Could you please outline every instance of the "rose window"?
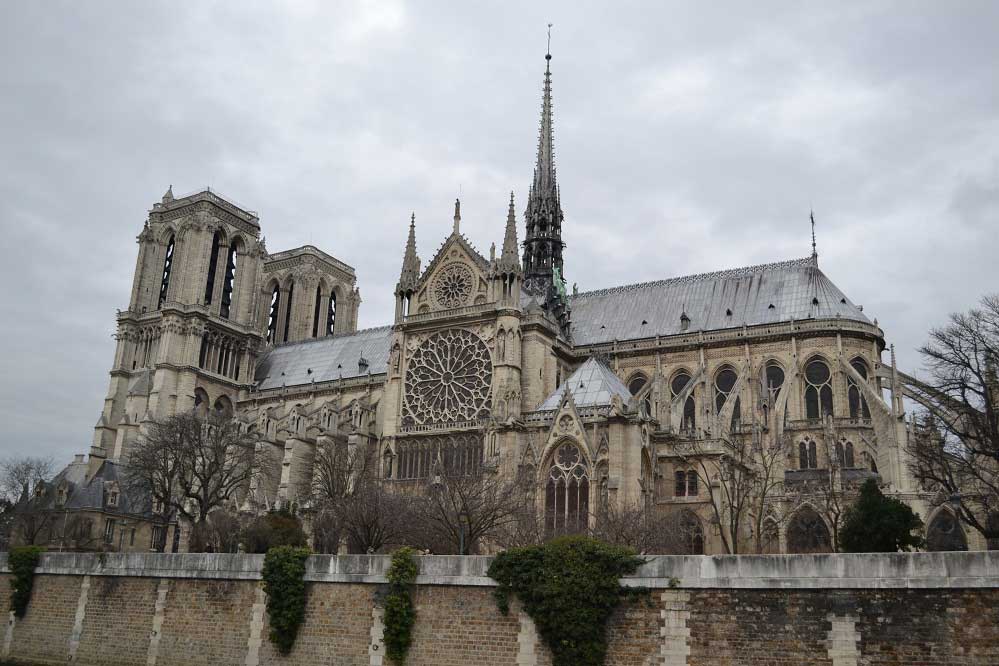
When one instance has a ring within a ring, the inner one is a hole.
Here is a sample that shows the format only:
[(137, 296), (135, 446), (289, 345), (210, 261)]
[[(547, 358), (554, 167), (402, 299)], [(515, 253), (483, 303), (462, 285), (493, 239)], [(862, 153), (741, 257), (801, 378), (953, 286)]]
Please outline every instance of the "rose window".
[(471, 294), (474, 282), (471, 270), (463, 264), (456, 263), (445, 267), (435, 279), (433, 285), (433, 294), (438, 304), (444, 308), (455, 308), (465, 305), (468, 301)]
[(403, 420), (405, 425), (474, 421), (490, 417), (489, 400), (492, 375), (492, 363), (488, 348), (478, 336), (466, 330), (450, 329), (433, 334), (418, 347), (409, 360), (405, 380), (406, 413)]

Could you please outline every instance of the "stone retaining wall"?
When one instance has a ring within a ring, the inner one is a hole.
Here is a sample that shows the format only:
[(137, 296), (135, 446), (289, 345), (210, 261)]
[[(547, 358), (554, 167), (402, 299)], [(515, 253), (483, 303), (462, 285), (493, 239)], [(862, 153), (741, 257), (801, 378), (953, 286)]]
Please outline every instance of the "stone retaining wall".
[[(999, 552), (873, 555), (654, 557), (623, 584), (648, 588), (648, 592), (621, 606), (611, 622), (609, 664), (662, 665), (824, 664), (833, 666), (920, 665), (999, 665)], [(16, 622), (7, 617), (0, 646), (0, 658), (31, 664), (301, 664), (383, 664), (381, 611), (378, 602), (390, 558), (383, 556), (312, 556), (307, 565), (308, 594), (306, 618), (291, 656), (281, 658), (267, 639), (269, 629), (260, 579), (263, 555), (129, 554), (125, 555), (47, 554), (42, 558), (27, 615)], [(408, 665), (550, 665), (551, 657), (531, 622), (514, 604), (509, 616), (500, 616), (493, 599), (487, 557), (422, 556), (415, 599), (418, 615)], [(0, 553), (0, 608), (7, 609), (9, 596), (6, 555)]]

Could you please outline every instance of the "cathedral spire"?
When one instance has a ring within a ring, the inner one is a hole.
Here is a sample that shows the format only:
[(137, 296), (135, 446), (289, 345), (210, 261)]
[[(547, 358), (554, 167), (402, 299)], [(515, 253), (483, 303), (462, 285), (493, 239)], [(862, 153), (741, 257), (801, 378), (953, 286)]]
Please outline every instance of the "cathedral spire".
[(412, 288), (418, 279), (420, 272), (420, 260), (416, 252), (415, 223), (415, 211), (411, 216), (408, 238), (406, 244), (399, 285), (401, 289)]
[(520, 266), (518, 254), (517, 232), (516, 225), (516, 217), (514, 203), (514, 193), (511, 192), (504, 238), (500, 262), (501, 268), (519, 270)]
[(561, 229), (563, 217), (556, 177), (553, 142), (553, 121), (550, 62), (552, 57), (549, 49), (546, 58), (537, 158), (526, 210), (527, 231), (524, 246), (523, 260), (525, 275), (525, 287), (538, 294), (545, 294), (553, 284), (553, 272), (561, 273), (563, 267)]

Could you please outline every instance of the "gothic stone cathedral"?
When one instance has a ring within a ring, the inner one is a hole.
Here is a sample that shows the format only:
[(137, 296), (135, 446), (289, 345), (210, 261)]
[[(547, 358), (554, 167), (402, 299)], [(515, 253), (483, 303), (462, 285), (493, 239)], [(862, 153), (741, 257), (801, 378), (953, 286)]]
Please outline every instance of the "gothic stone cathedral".
[[(170, 190), (152, 209), (138, 239), (139, 250), (129, 307), (118, 315), (117, 345), (107, 397), (94, 436), (89, 463), (77, 458), (76, 484), (126, 461), (146, 422), (184, 410), (229, 410), (259, 435), (259, 454), (280, 462), (281, 477), (247, 490), (243, 510), (306, 503), (315, 450), (338, 442), (374, 448), (385, 484), (425, 479), (442, 457), (504, 476), (527, 472), (536, 481), (538, 513), (555, 529), (585, 526), (599, 504), (676, 510), (683, 518), (689, 551), (724, 553), (722, 481), (702, 464), (750, 447), (780, 447), (773, 469), (785, 489), (762, 522), (768, 552), (824, 549), (830, 527), (815, 502), (791, 502), (794, 487), (819, 478), (844, 487), (874, 475), (926, 516), (926, 507), (906, 467), (906, 426), (891, 364), (883, 368), (884, 332), (821, 271), (816, 256), (587, 292), (567, 291), (563, 279), (563, 215), (553, 156), (550, 54), (546, 66), (537, 161), (525, 208), (525, 240), (520, 244), (512, 194), (499, 250), (483, 257), (460, 232), (460, 203), (455, 204), (453, 231), (425, 266), (417, 254), (415, 219), (409, 223), (392, 325), (357, 331), (360, 296), (353, 267), (311, 245), (271, 254), (265, 249), (258, 217), (208, 190), (177, 199)], [(755, 527), (745, 524), (734, 538), (749, 542)]]

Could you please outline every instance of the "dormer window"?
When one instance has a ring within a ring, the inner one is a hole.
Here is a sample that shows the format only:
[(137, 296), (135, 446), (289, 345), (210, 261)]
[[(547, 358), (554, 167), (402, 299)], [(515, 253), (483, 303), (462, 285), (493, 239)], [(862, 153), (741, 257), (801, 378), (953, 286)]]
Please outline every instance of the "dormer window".
[(108, 494), (108, 505), (113, 507), (117, 507), (119, 499), (119, 494), (117, 490), (110, 490)]

